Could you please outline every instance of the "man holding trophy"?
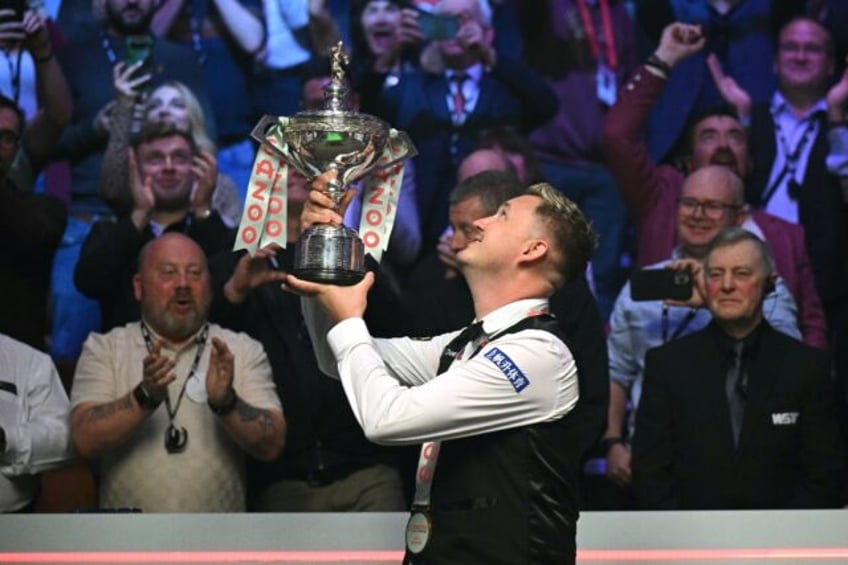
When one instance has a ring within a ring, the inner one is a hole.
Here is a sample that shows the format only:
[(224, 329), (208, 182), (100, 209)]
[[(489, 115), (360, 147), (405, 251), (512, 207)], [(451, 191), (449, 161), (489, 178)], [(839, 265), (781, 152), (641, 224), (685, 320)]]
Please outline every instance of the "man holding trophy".
[[(576, 427), (569, 416), (579, 398), (576, 362), (548, 309), (548, 297), (562, 285), (583, 273), (598, 239), (577, 207), (547, 184), (533, 185), (527, 193), (503, 203), (495, 215), (475, 221), (476, 237), (456, 256), (474, 298), (476, 320), (470, 327), (426, 340), (372, 338), (362, 318), (375, 274), (363, 272), (362, 246), (378, 257), (388, 228), (363, 232), (362, 243), (342, 225), (343, 212), (355, 192), (343, 187), (376, 167), (388, 172), (386, 182), (368, 182), (375, 194), (388, 190), (389, 206), (362, 212), (377, 218), (391, 215), (395, 163), (413, 151), (405, 136), (372, 117), (345, 111), (341, 106), (344, 79), (336, 71), (323, 110), (259, 123), (267, 145), (260, 150), (236, 247), (256, 254), (280, 233), (280, 184), (285, 175), (273, 172), (291, 164), (314, 180), (302, 217), (303, 234), (298, 242), (294, 270), (285, 279), (286, 288), (303, 296), (304, 317), (322, 371), (341, 380), (348, 401), (368, 440), (385, 445), (423, 444), (417, 472), (415, 494), (406, 532), (406, 563), (564, 563), (574, 563), (577, 513), (576, 484), (579, 459)], [(335, 54), (335, 69), (341, 69), (340, 47)]]
[(309, 179), (327, 171), (330, 176), (324, 190), (332, 200), (334, 209), (339, 209), (347, 186), (365, 176), (360, 234), (342, 225), (321, 224), (313, 226), (302, 234), (295, 250), (294, 272), (304, 279), (340, 285), (356, 284), (365, 274), (364, 253), (369, 253), (378, 262), (386, 249), (397, 210), (398, 197), (403, 175), (402, 160), (415, 155), (415, 149), (408, 137), (376, 117), (351, 111), (347, 102), (348, 89), (343, 69), (347, 61), (340, 42), (333, 50), (331, 83), (325, 87), (325, 103), (320, 109), (298, 113), (291, 117), (265, 116), (254, 129), (253, 136), (261, 145), (256, 157), (234, 250), (246, 249), (250, 255), (273, 243), (286, 248), (286, 200), (288, 167), (293, 167)]
[[(387, 445), (423, 444), (416, 477), (416, 492), (406, 534), (406, 562), (411, 564), (452, 562), (475, 563), (574, 563), (577, 510), (575, 487), (578, 459), (575, 429), (569, 415), (578, 400), (577, 371), (573, 357), (547, 312), (550, 293), (582, 273), (597, 239), (577, 206), (543, 183), (504, 203), (495, 215), (475, 221), (476, 237), (456, 256), (474, 298), (476, 323), (461, 332), (453, 332), (427, 340), (372, 338), (362, 319), (374, 275), (369, 272), (361, 283), (348, 287), (304, 281), (290, 274), (286, 287), (308, 298), (302, 301), (305, 317), (322, 371), (340, 378), (353, 412), (370, 440)], [(324, 193), (329, 174), (316, 179), (303, 215), (304, 225), (341, 223), (334, 201)]]

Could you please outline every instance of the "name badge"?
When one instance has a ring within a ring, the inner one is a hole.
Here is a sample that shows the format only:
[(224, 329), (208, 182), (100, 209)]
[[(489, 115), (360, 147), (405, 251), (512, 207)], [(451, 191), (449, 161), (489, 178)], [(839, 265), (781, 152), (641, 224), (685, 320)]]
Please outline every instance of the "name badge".
[(206, 404), (208, 398), (206, 388), (206, 374), (202, 372), (193, 374), (188, 380), (186, 384), (186, 393), (189, 398), (196, 403), (202, 404)]
[(603, 62), (599, 62), (596, 77), (597, 89), (596, 89), (598, 100), (609, 108), (615, 104), (617, 97), (617, 85), (615, 73)]
[(407, 523), (405, 537), (406, 547), (409, 552), (416, 555), (422, 552), (426, 547), (431, 535), (432, 529), (431, 520), (428, 513), (421, 511), (414, 511), (411, 515)]

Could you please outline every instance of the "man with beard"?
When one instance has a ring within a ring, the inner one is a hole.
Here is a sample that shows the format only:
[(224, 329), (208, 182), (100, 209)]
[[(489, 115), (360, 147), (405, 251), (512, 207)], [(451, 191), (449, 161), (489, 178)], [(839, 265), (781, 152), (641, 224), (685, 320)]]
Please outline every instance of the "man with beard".
[[(53, 337), (51, 341), (51, 352), (55, 358), (73, 358), (78, 356), (80, 347), (88, 332), (99, 327), (97, 304), (84, 298), (73, 286), (73, 273), (84, 239), (97, 219), (111, 216), (112, 212), (100, 195), (99, 178), (102, 159), (108, 140), (110, 110), (114, 104), (113, 69), (116, 63), (127, 59), (126, 41), (128, 36), (149, 36), (150, 23), (157, 4), (154, 0), (105, 0), (103, 30), (99, 36), (88, 37), (57, 52), (63, 70), (68, 81), (74, 106), (70, 125), (60, 140), (57, 157), (68, 161), (71, 170), (69, 222), (53, 268)], [(185, 84), (199, 97), (206, 116), (212, 116), (208, 95), (202, 73), (190, 48), (157, 38), (152, 40), (152, 71), (148, 84), (152, 88), (165, 81), (174, 80)], [(210, 123), (210, 137), (216, 138), (215, 123)]]
[(217, 175), (209, 160), (203, 158), (189, 134), (168, 124), (150, 124), (142, 132), (130, 153), (130, 180), (133, 204), (130, 214), (115, 221), (102, 220), (95, 223), (84, 244), (74, 277), (77, 288), (88, 297), (98, 300), (101, 306), (103, 329), (107, 330), (138, 318), (139, 312), (132, 284), (135, 268), (135, 260), (142, 245), (167, 232), (181, 232), (195, 241), (208, 256), (232, 246), (234, 233), (210, 206)]
[[(657, 50), (620, 91), (620, 97), (609, 113), (604, 125), (603, 144), (608, 164), (615, 177), (637, 232), (638, 244), (637, 266), (645, 266), (667, 259), (681, 242), (677, 227), (677, 211), (685, 175), (711, 164), (725, 166), (744, 179), (754, 166), (750, 160), (746, 128), (730, 107), (716, 108), (692, 119), (683, 140), (682, 163), (685, 173), (670, 165), (658, 165), (651, 160), (645, 140), (645, 127), (652, 106), (662, 93), (668, 75), (675, 65), (703, 48), (705, 39), (698, 26), (675, 23), (666, 27)], [(759, 210), (749, 211), (744, 207), (737, 211), (742, 214), (740, 224), (769, 243), (775, 258), (777, 270), (798, 304), (798, 318), (803, 338), (808, 345), (827, 348), (826, 322), (813, 276), (802, 228)]]
[(242, 449), (258, 459), (269, 460), (279, 455), (285, 440), (285, 423), (275, 391), (269, 364), (262, 345), (244, 334), (237, 334), (206, 321), (212, 294), (206, 258), (201, 247), (183, 234), (169, 233), (146, 244), (138, 257), (138, 272), (133, 278), (133, 292), (141, 307), (141, 319), (103, 334), (92, 334), (86, 341), (76, 372), (72, 391), (71, 434), (78, 453), (85, 458), (99, 457), (101, 465), (99, 503), (102, 508), (137, 508), (147, 512), (229, 512), (245, 510), (245, 485)]

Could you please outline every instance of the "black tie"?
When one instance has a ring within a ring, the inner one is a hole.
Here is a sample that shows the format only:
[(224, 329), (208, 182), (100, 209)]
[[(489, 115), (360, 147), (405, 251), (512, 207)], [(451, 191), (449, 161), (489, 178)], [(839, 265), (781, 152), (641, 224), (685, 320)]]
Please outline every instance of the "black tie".
[(744, 342), (735, 342), (729, 354), (730, 358), (730, 365), (727, 372), (725, 386), (734, 440), (734, 444), (738, 446), (741, 428), (744, 416), (744, 412), (747, 395), (747, 376), (742, 363)]
[(468, 344), (476, 341), (484, 335), (483, 326), (483, 321), (477, 321), (466, 328), (455, 337), (445, 348), (441, 356), (438, 374), (444, 373), (456, 357)]

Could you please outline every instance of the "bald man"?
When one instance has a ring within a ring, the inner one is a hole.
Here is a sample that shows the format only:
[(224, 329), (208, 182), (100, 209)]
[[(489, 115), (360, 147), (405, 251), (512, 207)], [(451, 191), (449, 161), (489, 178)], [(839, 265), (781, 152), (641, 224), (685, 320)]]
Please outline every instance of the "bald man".
[[(641, 394), (645, 354), (650, 349), (704, 328), (712, 318), (707, 309), (669, 305), (661, 301), (633, 301), (628, 282), (616, 301), (611, 318), (608, 345), (610, 368), (610, 407), (602, 447), (607, 459), (607, 476), (621, 488), (630, 489), (630, 454), (629, 439), (634, 433), (634, 420)], [(660, 269), (679, 259), (702, 260), (714, 239), (726, 228), (741, 226), (762, 238), (762, 232), (749, 216), (744, 204), (742, 180), (726, 166), (708, 165), (689, 175), (683, 185), (676, 212), (677, 246), (669, 258), (646, 268)], [(799, 339), (801, 335), (796, 317), (797, 307), (785, 284), (778, 278), (775, 290), (765, 298), (764, 310), (766, 318), (772, 326), (782, 332)], [(629, 422), (626, 422), (628, 401), (632, 406)]]
[(244, 451), (261, 460), (273, 459), (283, 449), (286, 427), (263, 345), (244, 334), (233, 332), (206, 321), (212, 296), (206, 258), (200, 246), (184, 234), (167, 233), (145, 245), (139, 256), (139, 269), (133, 280), (134, 294), (141, 306), (141, 320), (118, 327), (105, 334), (92, 334), (86, 341), (76, 369), (71, 397), (71, 438), (81, 457), (101, 459), (100, 504), (102, 508), (138, 508), (146, 512), (236, 512), (245, 510)]

